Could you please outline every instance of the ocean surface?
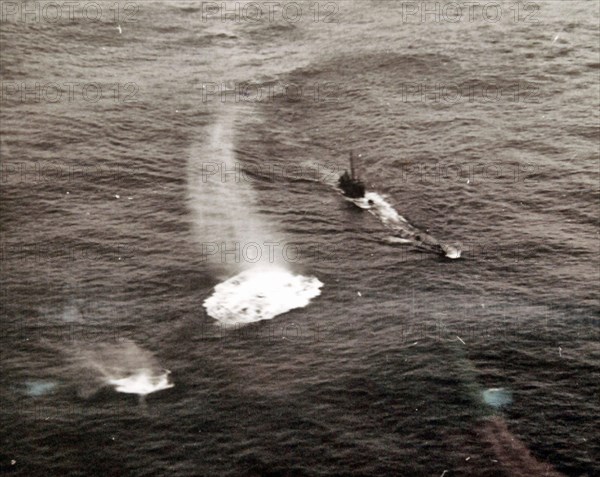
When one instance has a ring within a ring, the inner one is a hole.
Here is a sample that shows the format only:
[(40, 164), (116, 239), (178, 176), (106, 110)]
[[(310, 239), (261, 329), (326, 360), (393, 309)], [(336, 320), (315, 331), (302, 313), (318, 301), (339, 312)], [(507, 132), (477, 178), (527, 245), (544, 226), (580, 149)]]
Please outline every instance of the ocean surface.
[[(36, 2), (0, 2), (1, 166), (0, 473), (24, 476), (576, 476), (600, 476), (599, 124), (600, 4), (596, 1), (489, 2), (460, 11), (445, 2), (342, 1), (332, 2), (284, 2), (259, 16), (256, 6), (197, 2), (81, 2), (71, 10)], [(406, 239), (385, 217), (347, 201), (334, 186), (354, 151), (360, 176), (391, 213), (404, 217), (411, 228), (462, 250), (461, 258), (451, 260)], [(287, 279), (271, 274), (273, 287), (252, 291), (266, 308), (247, 309), (231, 278), (259, 267), (285, 271)], [(228, 300), (238, 300), (239, 324)], [(224, 317), (211, 310), (216, 299)]]

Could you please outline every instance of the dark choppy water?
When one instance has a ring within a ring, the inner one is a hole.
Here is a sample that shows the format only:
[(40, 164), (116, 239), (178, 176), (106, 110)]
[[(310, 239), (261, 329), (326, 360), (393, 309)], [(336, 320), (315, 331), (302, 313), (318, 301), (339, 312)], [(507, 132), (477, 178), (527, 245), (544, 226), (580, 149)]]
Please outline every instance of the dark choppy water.
[[(9, 16), (1, 22), (2, 138), (2, 232), (1, 469), (19, 475), (305, 475), (497, 476), (542, 475), (552, 467), (567, 476), (599, 476), (599, 243), (598, 210), (599, 3), (593, 1), (539, 2), (536, 16), (503, 2), (500, 22), (486, 21), (480, 8), (453, 24), (450, 10), (420, 22), (402, 2), (337, 1), (330, 22), (314, 22), (314, 5), (301, 1), (304, 14), (296, 23), (276, 12), (271, 22), (203, 20), (201, 3), (140, 2), (116, 15), (111, 3), (101, 3), (101, 21), (89, 23), (77, 9), (74, 21), (49, 22), (41, 13), (24, 22)], [(289, 268), (323, 281), (322, 294), (307, 307), (240, 329), (219, 329), (201, 307), (214, 286), (250, 260), (249, 256), (211, 254), (213, 243), (244, 247), (249, 240), (285, 244)], [(463, 260), (451, 261), (388, 241), (389, 232), (380, 221), (343, 200), (331, 187), (352, 149), (361, 155), (361, 175), (417, 227), (463, 249)], [(173, 387), (140, 399), (104, 387), (107, 372), (126, 367), (170, 370)], [(218, 185), (211, 173), (224, 164), (223, 149), (240, 170)], [(214, 96), (214, 84), (237, 90), (241, 81), (255, 84), (242, 95)], [(482, 393), (491, 387), (495, 401), (486, 406)]]

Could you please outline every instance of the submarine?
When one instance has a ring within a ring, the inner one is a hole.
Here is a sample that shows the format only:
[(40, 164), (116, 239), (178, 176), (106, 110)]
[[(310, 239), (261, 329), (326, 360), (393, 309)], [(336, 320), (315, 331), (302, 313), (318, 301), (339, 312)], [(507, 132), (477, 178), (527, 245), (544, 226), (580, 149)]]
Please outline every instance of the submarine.
[(338, 181), (338, 185), (344, 195), (349, 198), (354, 199), (365, 198), (366, 186), (357, 176), (353, 152), (351, 152), (349, 160), (350, 162), (350, 175), (347, 170), (341, 175)]
[(451, 259), (460, 258), (462, 252), (459, 248), (440, 242), (432, 236), (412, 225), (394, 209), (392, 205), (382, 196), (374, 192), (367, 192), (365, 184), (360, 179), (356, 171), (355, 157), (351, 150), (349, 159), (350, 163), (350, 174), (347, 170), (338, 178), (338, 187), (346, 199), (362, 209), (368, 210), (382, 221), (386, 226), (394, 231), (394, 236), (388, 238), (390, 243), (411, 243), (421, 250), (435, 253)]

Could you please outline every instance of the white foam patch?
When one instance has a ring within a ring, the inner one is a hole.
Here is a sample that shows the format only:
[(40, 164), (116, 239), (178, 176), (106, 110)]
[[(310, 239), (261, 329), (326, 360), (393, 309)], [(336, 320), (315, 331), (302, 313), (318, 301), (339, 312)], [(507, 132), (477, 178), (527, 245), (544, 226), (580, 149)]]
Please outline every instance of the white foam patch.
[(445, 244), (441, 246), (446, 254), (446, 257), (452, 259), (457, 259), (461, 257), (461, 250), (455, 247)]
[(118, 379), (111, 379), (107, 382), (115, 387), (116, 391), (124, 393), (136, 394), (144, 396), (151, 393), (173, 387), (175, 384), (170, 383), (168, 377), (171, 372), (166, 369), (164, 373), (156, 375), (147, 369), (142, 369), (136, 373), (127, 377)]
[(399, 214), (389, 202), (382, 196), (373, 192), (367, 192), (363, 200), (370, 206), (369, 209), (386, 225), (400, 225), (404, 226), (408, 223), (406, 219)]
[(315, 277), (307, 277), (300, 275), (295, 275), (285, 270), (277, 268), (254, 268), (241, 273), (216, 286), (213, 294), (204, 303), (207, 313), (225, 326), (243, 325), (263, 320), (267, 320), (293, 309), (307, 306), (312, 298), (320, 295), (320, 288), (324, 285)]

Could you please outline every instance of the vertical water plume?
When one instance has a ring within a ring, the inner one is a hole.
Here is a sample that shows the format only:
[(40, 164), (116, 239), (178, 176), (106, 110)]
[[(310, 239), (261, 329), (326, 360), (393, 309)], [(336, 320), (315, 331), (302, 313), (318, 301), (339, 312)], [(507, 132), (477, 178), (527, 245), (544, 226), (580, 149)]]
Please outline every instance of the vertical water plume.
[(215, 287), (214, 294), (203, 303), (208, 314), (226, 326), (242, 325), (274, 317), (295, 308), (307, 306), (311, 298), (319, 295), (322, 284), (317, 278), (294, 275), (276, 249), (281, 240), (275, 227), (261, 216), (257, 204), (255, 193), (244, 172), (241, 162), (236, 159), (235, 151), (236, 129), (243, 122), (238, 109), (230, 108), (216, 114), (214, 122), (209, 126), (207, 135), (191, 151), (188, 170), (188, 190), (195, 237), (198, 242), (202, 261), (218, 279), (228, 278)]
[(235, 152), (236, 128), (240, 113), (231, 106), (216, 114), (214, 121), (207, 129), (207, 135), (192, 147), (188, 167), (188, 192), (195, 237), (199, 244), (202, 261), (207, 263), (221, 276), (229, 276), (233, 273), (259, 265), (274, 264), (285, 266), (276, 254), (269, 254), (269, 244), (278, 241), (273, 227), (263, 219), (257, 209), (256, 197), (242, 164), (236, 157)]

